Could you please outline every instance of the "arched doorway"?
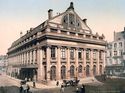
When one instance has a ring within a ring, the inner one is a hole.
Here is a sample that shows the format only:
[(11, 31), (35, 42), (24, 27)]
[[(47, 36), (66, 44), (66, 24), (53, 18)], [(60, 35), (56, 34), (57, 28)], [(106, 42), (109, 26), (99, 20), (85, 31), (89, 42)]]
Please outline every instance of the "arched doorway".
[(61, 79), (65, 79), (66, 77), (66, 68), (67, 67), (63, 66), (61, 68)]
[(99, 66), (100, 76), (102, 73), (102, 65)]
[(93, 74), (95, 77), (96, 73), (96, 65), (94, 65), (93, 68)]
[(56, 80), (56, 67), (54, 66), (52, 66), (50, 70), (50, 79), (52, 80)]
[(86, 67), (86, 76), (90, 76), (90, 66), (88, 64)]
[(70, 67), (70, 78), (74, 78), (74, 74), (75, 70), (74, 72), (75, 69), (73, 65), (71, 66)]

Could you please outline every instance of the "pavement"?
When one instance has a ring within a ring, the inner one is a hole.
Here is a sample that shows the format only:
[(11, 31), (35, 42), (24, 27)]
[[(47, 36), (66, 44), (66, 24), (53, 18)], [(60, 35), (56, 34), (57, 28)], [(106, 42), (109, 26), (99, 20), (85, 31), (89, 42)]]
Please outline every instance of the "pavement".
[[(62, 80), (59, 81), (59, 86), (56, 86), (56, 81), (52, 81), (48, 83), (50, 84), (46, 85), (45, 85), (41, 83), (37, 82), (36, 83), (35, 82), (36, 86), (37, 87), (33, 88), (33, 82), (28, 82), (26, 83), (30, 86), (30, 90), (33, 91), (40, 89), (45, 89), (56, 88), (60, 88), (62, 83)], [(0, 81), (3, 80), (1, 81), (5, 81), (1, 83), (6, 86), (7, 85), (14, 85), (20, 87), (20, 81), (22, 80), (18, 79), (17, 79), (13, 77), (7, 75), (3, 75), (5, 76), (0, 77), (1, 78)], [(86, 84), (84, 85), (88, 84), (89, 86), (89, 84), (94, 85), (100, 85), (104, 84), (98, 81), (93, 77), (88, 77), (86, 78), (80, 79), (79, 85), (80, 84)], [(6, 84), (5, 82), (6, 80)]]

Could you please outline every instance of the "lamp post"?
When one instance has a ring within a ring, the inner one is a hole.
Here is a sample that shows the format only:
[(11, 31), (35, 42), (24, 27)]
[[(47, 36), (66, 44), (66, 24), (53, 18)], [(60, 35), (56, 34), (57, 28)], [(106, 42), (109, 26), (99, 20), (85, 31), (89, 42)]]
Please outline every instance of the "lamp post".
[(76, 69), (76, 76), (75, 78), (77, 81), (78, 77), (78, 67), (76, 67), (75, 71)]

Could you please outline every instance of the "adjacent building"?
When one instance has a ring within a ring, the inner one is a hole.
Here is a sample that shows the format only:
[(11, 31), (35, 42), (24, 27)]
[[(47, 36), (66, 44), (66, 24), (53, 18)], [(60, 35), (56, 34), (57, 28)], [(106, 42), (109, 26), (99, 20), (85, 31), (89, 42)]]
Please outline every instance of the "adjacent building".
[(114, 32), (114, 41), (113, 41), (109, 43), (108, 43), (107, 48), (106, 63), (107, 61), (106, 65), (108, 70), (108, 72), (106, 73), (114, 75), (119, 75), (124, 71), (124, 67), (122, 66), (124, 66), (123, 55), (125, 51), (125, 27), (124, 30), (120, 32)]
[(31, 28), (26, 34), (22, 36), (17, 40), (13, 42), (11, 46), (8, 50), (8, 74), (15, 77), (20, 77), (18, 78), (24, 79), (26, 78), (32, 80), (34, 79), (40, 81), (58, 80), (65, 79), (70, 79), (75, 77), (80, 78), (88, 77), (90, 76), (99, 75), (103, 73), (105, 65), (105, 51), (106, 43), (104, 35), (98, 35), (98, 33), (94, 34), (87, 24), (86, 21), (88, 19), (81, 19), (79, 15), (76, 13), (72, 2), (71, 2), (69, 7), (68, 7), (66, 11), (55, 16), (53, 16), (53, 10), (51, 9), (48, 10), (48, 19), (41, 24), (34, 28)]
[(6, 73), (7, 61), (7, 56), (5, 55), (0, 55), (0, 74)]

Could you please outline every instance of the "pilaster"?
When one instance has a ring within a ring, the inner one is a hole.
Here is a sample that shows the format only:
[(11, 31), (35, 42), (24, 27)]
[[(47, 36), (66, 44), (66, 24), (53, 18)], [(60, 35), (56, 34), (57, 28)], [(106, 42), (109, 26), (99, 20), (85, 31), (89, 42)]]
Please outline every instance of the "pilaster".
[(78, 77), (78, 48), (76, 48), (75, 51), (75, 75), (77, 79)]
[(99, 49), (97, 52), (97, 75), (101, 74), (99, 72)]
[(60, 52), (60, 47), (57, 47), (57, 71), (56, 76), (57, 74), (57, 80), (61, 79), (61, 63), (60, 56), (61, 50)]
[(43, 79), (42, 76), (43, 76), (42, 73), (43, 69), (42, 68), (42, 50), (43, 49), (39, 48), (37, 50), (37, 58), (38, 70), (37, 80), (39, 81)]
[(93, 76), (93, 49), (91, 49), (90, 52), (90, 76)]
[(67, 52), (66, 50), (67, 54), (67, 65), (66, 78), (69, 79), (70, 79), (70, 49), (69, 51), (70, 47), (67, 47)]
[(46, 62), (47, 69), (47, 81), (51, 80), (50, 79), (50, 54), (51, 56), (50, 46), (47, 46), (46, 50), (47, 52), (46, 57), (47, 55), (46, 60), (47, 64)]
[(83, 71), (84, 69), (83, 73), (83, 77), (86, 77), (86, 49), (84, 49), (83, 52)]

